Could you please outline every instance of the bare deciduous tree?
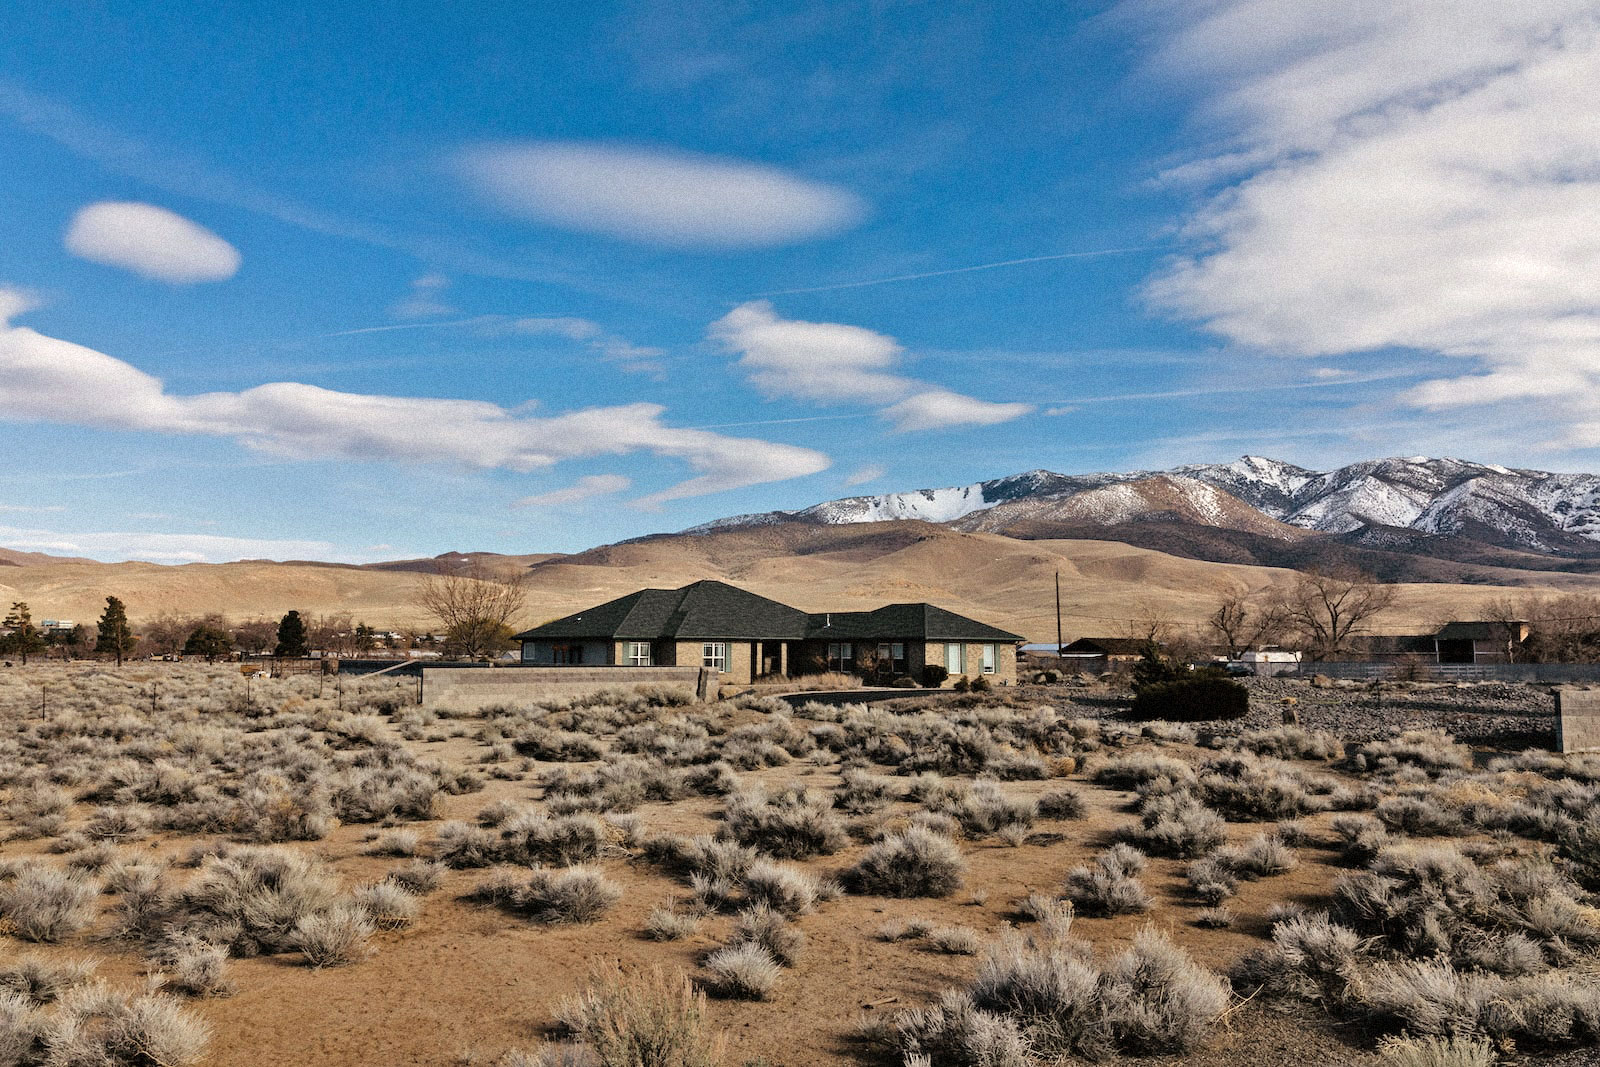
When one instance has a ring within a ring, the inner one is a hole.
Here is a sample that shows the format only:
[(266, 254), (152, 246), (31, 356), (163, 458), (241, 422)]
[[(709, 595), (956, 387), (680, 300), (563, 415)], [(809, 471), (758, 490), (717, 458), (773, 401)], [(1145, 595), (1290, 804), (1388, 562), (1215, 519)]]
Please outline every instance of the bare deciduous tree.
[(438, 573), (426, 577), (419, 588), (418, 599), (422, 607), (440, 623), (447, 647), (464, 658), (477, 659), (509, 646), (512, 620), (522, 611), (526, 598), (527, 572), (523, 570), (501, 573), (493, 572), (476, 559), (462, 564), (442, 564)]
[(1300, 573), (1282, 605), (1285, 622), (1299, 631), (1313, 659), (1326, 660), (1348, 651), (1349, 639), (1362, 633), (1372, 618), (1393, 605), (1395, 598), (1395, 587), (1381, 584), (1369, 576), (1356, 571), (1308, 571)]
[(1245, 594), (1232, 593), (1224, 596), (1206, 621), (1207, 628), (1225, 646), (1229, 659), (1238, 659), (1243, 652), (1265, 643), (1276, 643), (1285, 624), (1285, 606), (1281, 598), (1265, 597), (1252, 597)]

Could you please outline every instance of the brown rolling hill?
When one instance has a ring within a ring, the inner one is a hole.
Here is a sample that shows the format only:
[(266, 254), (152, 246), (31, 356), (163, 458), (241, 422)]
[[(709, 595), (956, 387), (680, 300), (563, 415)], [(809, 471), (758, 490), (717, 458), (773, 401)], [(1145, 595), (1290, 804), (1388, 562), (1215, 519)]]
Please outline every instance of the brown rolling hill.
[[(1032, 539), (958, 530), (917, 520), (832, 526), (795, 522), (687, 535), (659, 535), (562, 556), (478, 556), (486, 565), (529, 571), (531, 593), (522, 623), (534, 624), (646, 586), (669, 587), (704, 578), (719, 578), (808, 610), (868, 608), (890, 602), (926, 600), (1008, 627), (1033, 640), (1054, 640), (1054, 575), (1060, 572), (1067, 637), (1123, 633), (1131, 622), (1148, 617), (1198, 624), (1222, 592), (1259, 590), (1292, 582), (1295, 572), (1279, 567), (1200, 560), (1119, 541), (1076, 536), (1056, 538), (1037, 528)], [(32, 562), (0, 571), (0, 601), (27, 600), (35, 618), (67, 618), (91, 623), (109, 594), (123, 598), (136, 624), (165, 612), (187, 615), (218, 611), (232, 619), (275, 618), (291, 608), (314, 615), (346, 614), (379, 627), (429, 626), (416, 600), (429, 560), (358, 566), (294, 562), (168, 565), (70, 561)], [(1600, 592), (1600, 578), (1477, 567), (1464, 585), (1437, 581), (1401, 583), (1397, 604), (1381, 626), (1395, 632), (1428, 627), (1444, 617), (1471, 617), (1488, 598), (1509, 594)], [(1162, 522), (1138, 524), (1159, 531)]]

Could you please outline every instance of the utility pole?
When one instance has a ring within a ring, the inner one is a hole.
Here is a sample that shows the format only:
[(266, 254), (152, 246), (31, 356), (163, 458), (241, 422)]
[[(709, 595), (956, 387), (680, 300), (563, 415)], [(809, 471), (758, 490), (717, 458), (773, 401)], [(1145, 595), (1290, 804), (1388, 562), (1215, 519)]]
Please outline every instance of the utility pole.
[(1058, 660), (1062, 658), (1063, 641), (1059, 571), (1055, 571), (1055, 602), (1056, 612)]

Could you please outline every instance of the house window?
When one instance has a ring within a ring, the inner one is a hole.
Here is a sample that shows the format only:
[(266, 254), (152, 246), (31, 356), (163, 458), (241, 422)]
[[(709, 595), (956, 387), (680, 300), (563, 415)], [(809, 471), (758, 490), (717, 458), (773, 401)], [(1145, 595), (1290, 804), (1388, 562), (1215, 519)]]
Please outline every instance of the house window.
[(892, 643), (887, 642), (879, 644), (877, 654), (879, 671), (887, 671), (898, 677), (906, 674), (906, 666), (905, 647), (903, 643)]
[(830, 643), (828, 647), (828, 658), (829, 670), (838, 673), (849, 673), (855, 670), (853, 644), (847, 643)]
[(948, 674), (952, 677), (965, 675), (965, 644), (951, 642), (945, 645), (945, 664)]
[(703, 667), (715, 669), (720, 672), (726, 672), (727, 666), (727, 646), (725, 642), (704, 642), (702, 649), (702, 663)]
[(626, 642), (626, 656), (627, 664), (631, 666), (651, 666), (653, 662), (650, 642)]
[(579, 644), (557, 644), (552, 646), (552, 664), (557, 665), (581, 665), (583, 661), (583, 647)]
[(997, 646), (992, 643), (982, 645), (982, 673), (987, 675), (996, 673), (997, 655)]

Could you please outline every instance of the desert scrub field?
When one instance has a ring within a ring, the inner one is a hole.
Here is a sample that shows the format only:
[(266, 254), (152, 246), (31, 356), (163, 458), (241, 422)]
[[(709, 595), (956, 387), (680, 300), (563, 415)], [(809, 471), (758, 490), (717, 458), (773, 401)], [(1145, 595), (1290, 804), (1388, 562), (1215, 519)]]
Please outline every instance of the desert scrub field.
[(707, 706), (678, 706), (667, 693), (602, 693), (587, 701), (461, 714), (415, 707), (408, 683), (319, 688), (315, 677), (244, 682), (230, 668), (144, 663), (0, 671), (0, 1064), (307, 1064), (424, 1063), (1010, 1065), (1179, 1055), (1188, 1063), (1482, 1064), (1593, 1055), (1600, 1038), (1600, 759), (1461, 743), (1435, 728), (1345, 738), (1326, 728), (1118, 722), (1032, 690), (860, 707), (745, 697)]

